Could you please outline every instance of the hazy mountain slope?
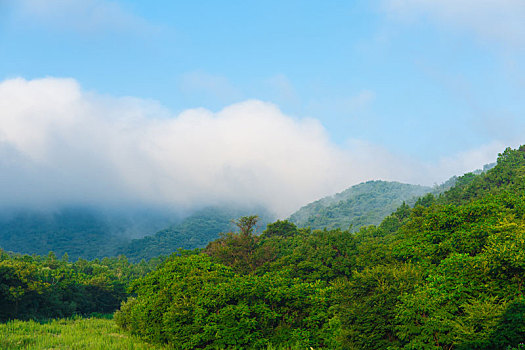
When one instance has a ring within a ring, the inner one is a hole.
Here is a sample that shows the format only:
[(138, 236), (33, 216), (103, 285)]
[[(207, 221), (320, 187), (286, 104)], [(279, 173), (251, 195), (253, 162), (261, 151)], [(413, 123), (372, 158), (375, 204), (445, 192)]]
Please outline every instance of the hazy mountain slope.
[(348, 229), (351, 225), (353, 231), (362, 226), (379, 223), (405, 201), (414, 202), (420, 196), (433, 191), (430, 187), (383, 181), (369, 181), (351, 187), (344, 191), (335, 195), (326, 197), (305, 206), (290, 216), (289, 220), (301, 227), (311, 227), (312, 229), (335, 228)]
[(80, 207), (75, 208), (71, 207), (53, 211), (20, 210), (8, 212), (3, 212), (0, 216), (0, 248), (18, 253), (47, 255), (49, 251), (54, 251), (57, 257), (67, 253), (71, 259), (81, 258), (90, 259), (116, 255), (118, 247), (126, 244), (133, 238), (141, 237), (153, 233), (175, 221), (177, 218), (170, 218), (166, 213), (143, 210), (124, 212), (110, 212)]
[(220, 233), (235, 229), (231, 221), (245, 215), (261, 214), (261, 226), (273, 219), (264, 209), (235, 209), (226, 206), (202, 209), (181, 221), (176, 214), (161, 211), (147, 210), (108, 212), (86, 208), (69, 208), (53, 211), (20, 210), (0, 213), (0, 248), (19, 253), (45, 255), (52, 250), (58, 257), (67, 252), (70, 259), (84, 258), (91, 259), (124, 254), (134, 260), (147, 259), (166, 254), (170, 254), (179, 248), (192, 249), (206, 246), (208, 242), (217, 238)]
[(2, 220), (0, 224), (0, 247), (6, 250), (22, 253), (45, 255), (50, 251), (54, 251), (59, 257), (66, 253), (72, 258), (82, 257), (89, 259), (106, 255), (112, 255), (111, 247), (122, 243), (120, 238), (109, 233), (109, 227), (103, 220), (92, 213), (75, 210), (67, 210), (55, 213), (20, 212)]
[(203, 248), (211, 241), (217, 239), (222, 232), (228, 232), (236, 229), (232, 221), (242, 216), (251, 215), (260, 215), (259, 231), (263, 231), (267, 223), (275, 219), (263, 209), (259, 208), (253, 209), (242, 209), (225, 206), (223, 207), (209, 207), (201, 210), (193, 214), (185, 219), (180, 223), (160, 231), (153, 235), (139, 239), (135, 239), (129, 244), (120, 249), (119, 253), (127, 256), (130, 260), (135, 261), (142, 259), (149, 259), (161, 255), (167, 255), (172, 253), (180, 248), (187, 249)]

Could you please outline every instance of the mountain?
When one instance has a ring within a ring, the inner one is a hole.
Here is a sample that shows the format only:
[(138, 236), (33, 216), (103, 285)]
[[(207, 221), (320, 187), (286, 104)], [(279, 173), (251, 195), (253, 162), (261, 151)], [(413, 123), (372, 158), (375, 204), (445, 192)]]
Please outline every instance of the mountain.
[(111, 211), (82, 207), (66, 207), (61, 209), (45, 211), (24, 209), (7, 211), (3, 211), (0, 215), (0, 246), (3, 250), (26, 254), (47, 255), (49, 251), (53, 251), (58, 257), (67, 252), (69, 258), (76, 259), (80, 257), (87, 259), (101, 258), (107, 256), (116, 256), (118, 247), (127, 244), (131, 239), (150, 235), (167, 226), (179, 220), (175, 215), (162, 211), (145, 209), (125, 211)]
[(133, 240), (128, 244), (120, 248), (118, 253), (126, 256), (132, 261), (138, 261), (142, 259), (148, 259), (162, 255), (169, 255), (180, 248), (187, 249), (204, 248), (209, 242), (218, 238), (221, 233), (235, 231), (236, 227), (232, 221), (247, 215), (259, 215), (259, 232), (265, 229), (267, 223), (271, 222), (275, 218), (264, 209), (260, 208), (246, 209), (248, 208), (237, 208), (229, 206), (223, 206), (219, 207), (208, 207), (198, 211), (183, 220), (179, 223), (171, 226), (158, 232), (153, 235), (138, 239)]
[(17, 253), (46, 255), (52, 250), (58, 257), (67, 252), (69, 258), (74, 260), (78, 258), (91, 259), (115, 256), (123, 254), (133, 260), (148, 259), (162, 255), (168, 255), (180, 248), (187, 249), (203, 248), (209, 242), (219, 237), (219, 233), (234, 230), (233, 220), (246, 215), (260, 214), (261, 231), (274, 218), (261, 208), (235, 208), (227, 205), (219, 207), (210, 207), (199, 210), (181, 220), (178, 215), (168, 211), (140, 209), (127, 211), (107, 211), (83, 207), (68, 207), (53, 211), (19, 210), (0, 213), (0, 248)]
[[(481, 173), (469, 173), (453, 179), (454, 185), (438, 196), (429, 193), (419, 198), (413, 207), (403, 204), (379, 224), (362, 227), (356, 232), (299, 228), (287, 220), (270, 223), (262, 234), (258, 234), (264, 225), (254, 228), (253, 216), (236, 221), (240, 232), (229, 232), (211, 243), (204, 250), (182, 251), (149, 263), (130, 264), (125, 257), (90, 262), (79, 260), (73, 263), (50, 254), (46, 257), (29, 257), (0, 251), (0, 319), (53, 317), (110, 312), (129, 296), (114, 316), (115, 323), (125, 331), (158, 345), (175, 344), (183, 348), (234, 348), (399, 349), (521, 349), (525, 333), (525, 299), (523, 293), (525, 276), (525, 145), (516, 150), (508, 149), (499, 155), (496, 167)], [(192, 237), (190, 225), (197, 225), (201, 233), (214, 218), (221, 225), (225, 217), (251, 214), (227, 207), (203, 209), (186, 219), (185, 237)], [(158, 244), (170, 243), (159, 238)]]
[(353, 232), (342, 230), (315, 230), (300, 228), (285, 220), (269, 224), (261, 235), (251, 234), (249, 219), (241, 232), (228, 234), (209, 244), (205, 250), (173, 254), (148, 275), (134, 281), (130, 291), (135, 294), (114, 314), (117, 325), (149, 342), (161, 344), (177, 344), (182, 348), (246, 348), (387, 349), (522, 349), (525, 335), (525, 145), (516, 150), (508, 149), (499, 155), (497, 166), (485, 172), (469, 173), (455, 179), (455, 185), (436, 197), (431, 193), (419, 198), (414, 208), (404, 203), (377, 226), (370, 225)]
[[(146, 208), (105, 210), (93, 208), (73, 206), (52, 210), (0, 210), (0, 248), (18, 253), (46, 255), (50, 250), (60, 257), (66, 252), (71, 259), (83, 258), (92, 259), (123, 254), (134, 260), (148, 259), (161, 255), (167, 255), (180, 248), (187, 249), (202, 248), (209, 242), (217, 238), (221, 232), (227, 232), (233, 229), (231, 221), (245, 215), (260, 214), (261, 232), (269, 221), (275, 219), (263, 208), (236, 208), (227, 205), (219, 207), (211, 207), (200, 210), (181, 220), (180, 216), (167, 210)], [(458, 178), (454, 177), (442, 185), (434, 188), (381, 181), (372, 181), (354, 186), (341, 193), (321, 199), (302, 208), (289, 219), (299, 226), (309, 226), (313, 228), (340, 228), (345, 229), (351, 226), (354, 231), (362, 226), (378, 223), (404, 201), (411, 204), (415, 202), (415, 198), (431, 191), (435, 193), (442, 192), (454, 185)], [(489, 165), (475, 173), (480, 173), (488, 169), (493, 165)]]
[(356, 230), (365, 225), (378, 224), (404, 202), (415, 203), (416, 199), (432, 191), (431, 187), (383, 181), (369, 181), (351, 187), (340, 193), (320, 199), (303, 207), (295, 213), (290, 216), (289, 220), (300, 227), (310, 227), (314, 229), (332, 229), (336, 228)]

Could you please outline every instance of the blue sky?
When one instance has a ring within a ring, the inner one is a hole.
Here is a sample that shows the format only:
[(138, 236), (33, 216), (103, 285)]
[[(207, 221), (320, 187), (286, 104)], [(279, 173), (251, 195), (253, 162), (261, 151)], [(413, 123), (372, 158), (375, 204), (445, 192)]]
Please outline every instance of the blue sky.
[[(166, 114), (175, 119), (189, 109), (201, 108), (217, 113), (230, 106), (250, 100), (269, 102), (286, 117), (297, 122), (312, 120), (317, 123), (326, 142), (338, 152), (353, 153), (352, 169), (360, 168), (357, 158), (377, 157), (377, 162), (390, 163), (366, 165), (368, 170), (350, 181), (364, 180), (375, 169), (380, 169), (378, 177), (430, 184), (445, 180), (449, 176), (492, 160), (503, 147), (524, 144), (525, 119), (525, 3), (521, 0), (454, 0), (290, 1), (204, 1), (0, 0), (0, 78), (4, 83), (20, 78), (27, 82), (42, 79), (72, 79), (81, 93), (116, 103), (130, 97), (156, 107), (140, 107), (141, 113), (148, 115)], [(395, 164), (402, 168), (428, 167), (425, 173), (400, 169), (397, 178)]]

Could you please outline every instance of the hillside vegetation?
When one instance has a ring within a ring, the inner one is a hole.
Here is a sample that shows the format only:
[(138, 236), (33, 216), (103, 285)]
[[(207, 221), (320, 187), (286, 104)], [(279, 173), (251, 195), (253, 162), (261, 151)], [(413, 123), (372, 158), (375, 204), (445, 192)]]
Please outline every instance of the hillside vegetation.
[(230, 206), (209, 207), (198, 210), (181, 220), (173, 214), (152, 210), (139, 210), (119, 213), (82, 207), (61, 209), (53, 211), (20, 210), (0, 212), (0, 247), (7, 251), (25, 254), (47, 255), (52, 250), (58, 257), (66, 253), (73, 260), (80, 258), (88, 260), (125, 255), (130, 261), (137, 262), (143, 259), (147, 260), (161, 256), (166, 256), (179, 249), (188, 249), (203, 248), (211, 241), (218, 238), (221, 232), (226, 232), (234, 228), (232, 220), (257, 211), (263, 217), (259, 224), (262, 230), (268, 222), (274, 219), (267, 211), (261, 208), (241, 208)]
[(0, 322), (12, 319), (26, 320), (31, 319), (39, 320), (58, 317), (68, 317), (74, 315), (89, 315), (95, 313), (113, 313), (128, 296), (127, 289), (132, 281), (150, 272), (158, 261), (154, 260), (137, 264), (130, 264), (125, 257), (111, 258), (89, 261), (80, 259), (73, 263), (68, 261), (67, 254), (59, 260), (52, 252), (44, 257), (5, 253), (0, 248)]
[(275, 346), (292, 348), (363, 349), (501, 349), (518, 346), (525, 338), (525, 299), (523, 295), (525, 278), (525, 147), (516, 150), (508, 149), (499, 156), (497, 166), (481, 175), (469, 174), (457, 179), (456, 186), (437, 198), (429, 194), (418, 200), (414, 208), (404, 204), (377, 226), (362, 227), (358, 232), (302, 229), (288, 221), (278, 221), (269, 225), (261, 237), (253, 234), (254, 217), (244, 217), (237, 221), (240, 232), (227, 234), (209, 244), (202, 253), (172, 256), (151, 273), (132, 282), (131, 290), (134, 294), (114, 316), (122, 328), (147, 341), (179, 349), (264, 348)]
[(93, 259), (119, 255), (119, 247), (128, 245), (131, 239), (153, 234), (159, 230), (175, 222), (176, 218), (166, 212), (142, 209), (133, 211), (105, 210), (86, 207), (65, 207), (60, 209), (52, 210), (21, 209), (13, 210), (1, 209), (0, 214), (0, 247), (5, 250), (23, 254), (30, 254), (47, 255), (49, 251), (53, 251), (56, 255), (61, 256), (66, 252), (72, 260), (78, 258)]
[[(470, 349), (522, 349), (525, 339), (525, 145), (516, 150), (508, 149), (499, 155), (497, 165), (486, 173), (465, 175), (454, 180), (456, 185), (437, 197), (429, 193), (418, 199), (413, 206), (404, 203), (378, 225), (361, 227), (358, 231), (301, 228), (286, 220), (268, 224), (262, 234), (256, 234), (258, 216), (244, 216), (235, 221), (236, 226), (200, 250), (179, 250), (168, 258), (132, 264), (125, 257), (69, 261), (67, 254), (58, 259), (53, 252), (44, 257), (0, 252), (0, 322), (0, 345), (5, 348), (98, 348), (148, 348), (144, 341), (154, 346), (179, 349)], [(50, 318), (113, 313), (121, 305), (114, 318), (121, 331), (116, 331), (110, 320), (93, 321), (45, 321)], [(15, 320), (43, 320), (40, 324)]]
[(289, 220), (300, 227), (309, 227), (313, 229), (348, 229), (355, 231), (364, 226), (378, 224), (404, 202), (414, 204), (417, 198), (433, 190), (429, 187), (383, 181), (369, 181), (351, 187), (340, 193), (320, 199), (303, 207), (295, 213), (290, 216)]
[(10, 251), (28, 254), (46, 255), (50, 250), (62, 256), (65, 252), (73, 258), (82, 257), (88, 259), (112, 255), (114, 254), (114, 247), (124, 244), (125, 240), (112, 232), (107, 222), (91, 211), (78, 209), (69, 209), (51, 213), (44, 213), (32, 211), (20, 211), (7, 215), (0, 219), (0, 247)]
[(235, 218), (249, 214), (252, 210), (256, 210), (262, 214), (262, 219), (257, 225), (264, 228), (270, 220), (271, 216), (263, 208), (252, 209), (227, 207), (210, 207), (200, 210), (186, 218), (182, 222), (160, 231), (153, 235), (138, 239), (133, 240), (118, 250), (118, 253), (126, 256), (132, 261), (138, 262), (142, 259), (151, 259), (160, 256), (166, 256), (179, 249), (184, 249), (189, 250), (199, 248), (204, 248), (209, 242), (218, 238), (222, 232), (227, 232), (232, 230), (236, 227), (232, 222)]
[[(303, 207), (290, 216), (288, 220), (300, 227), (309, 227), (313, 229), (338, 229), (355, 231), (364, 226), (377, 225), (400, 206), (404, 203), (413, 206), (419, 198), (428, 193), (438, 196), (452, 187), (456, 184), (458, 177), (454, 176), (441, 184), (431, 187), (385, 181), (370, 181), (353, 186), (340, 193), (322, 198)], [(471, 173), (475, 175), (479, 175), (494, 167), (497, 163), (489, 163)]]

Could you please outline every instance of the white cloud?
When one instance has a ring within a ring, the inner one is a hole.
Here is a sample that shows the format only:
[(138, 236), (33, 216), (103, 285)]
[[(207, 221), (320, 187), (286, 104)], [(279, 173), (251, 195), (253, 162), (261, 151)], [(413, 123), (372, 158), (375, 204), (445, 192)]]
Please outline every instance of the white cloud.
[(284, 115), (274, 105), (258, 101), (248, 101), (230, 106), (216, 113), (203, 109), (188, 110), (175, 117), (155, 103), (137, 99), (104, 97), (83, 91), (74, 80), (47, 78), (37, 80), (11, 79), (0, 83), (0, 196), (4, 204), (41, 204), (61, 202), (118, 203), (137, 201), (187, 207), (230, 201), (244, 203), (262, 203), (281, 213), (288, 213), (308, 201), (340, 188), (342, 184), (341, 166), (343, 154), (330, 143), (324, 129), (317, 121), (310, 119), (293, 119)]
[(475, 33), (481, 38), (493, 40), (512, 45), (523, 45), (525, 41), (525, 2), (521, 0), (383, 0), (384, 7), (389, 14), (406, 19), (411, 19), (423, 17), (445, 24), (463, 28)]
[(96, 204), (100, 205), (155, 204), (185, 208), (227, 202), (265, 205), (283, 217), (309, 202), (369, 179), (382, 179), (431, 184), (495, 160), (493, 152), (504, 150), (500, 144), (427, 165), (396, 155), (381, 147), (354, 139), (345, 149), (334, 145), (320, 123), (313, 119), (296, 119), (285, 115), (273, 104), (253, 100), (231, 105), (215, 113), (205, 109), (192, 109), (175, 116), (155, 102), (133, 98), (114, 98), (83, 91), (75, 80), (48, 78), (27, 81), (19, 78), (0, 82), (0, 205)]
[(114, 31), (121, 31), (126, 32), (131, 31), (142, 34), (147, 34), (158, 30), (143, 18), (139, 17), (123, 7), (116, 1), (98, 0), (11, 0), (10, 4), (16, 18), (23, 22), (33, 24), (35, 23), (44, 25), (48, 28), (52, 28), (60, 30), (72, 30), (84, 33), (90, 33)]

